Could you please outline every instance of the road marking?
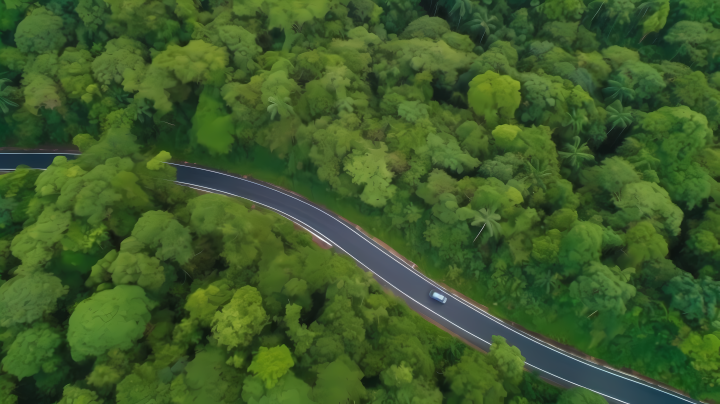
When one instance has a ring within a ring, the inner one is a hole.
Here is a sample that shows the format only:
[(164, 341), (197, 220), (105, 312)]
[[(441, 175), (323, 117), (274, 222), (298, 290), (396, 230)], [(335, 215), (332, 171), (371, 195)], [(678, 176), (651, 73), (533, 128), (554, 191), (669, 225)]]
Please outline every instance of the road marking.
[[(478, 309), (461, 298), (451, 293), (446, 292), (451, 296), (469, 308), (509, 330), (538, 344), (583, 364), (605, 372), (609, 374), (641, 385), (683, 400), (689, 403), (698, 403), (687, 398), (643, 382), (634, 378), (629, 378), (623, 375), (612, 372), (591, 362), (568, 354), (551, 346), (532, 336), (511, 327), (488, 313)], [(366, 236), (334, 216), (312, 204), (275, 188), (251, 181), (245, 178), (203, 168), (174, 163), (169, 164), (205, 171), (243, 181), (280, 193), (315, 209), (323, 213), (363, 238), (381, 252), (422, 279), (444, 291), (446, 290), (429, 278), (411, 268), (406, 264), (387, 252)], [(418, 302), (388, 282), (392, 286), (412, 300), (444, 320), (487, 344), (490, 343), (471, 333)], [(205, 187), (204, 188), (246, 199), (267, 207), (275, 211), (278, 210), (250, 199), (227, 192)], [(564, 379), (527, 362), (526, 364), (562, 380)], [(354, 257), (337, 244), (332, 243), (358, 262), (363, 263)], [(625, 402), (603, 393), (595, 392), (619, 402)], [(313, 228), (297, 219), (293, 218), (304, 225)], [(370, 268), (363, 264), (367, 268), (374, 273)], [(381, 276), (376, 274), (380, 278), (384, 280)]]
[[(393, 284), (384, 279), (383, 277), (374, 271), (368, 266), (338, 245), (334, 243), (331, 243), (369, 270), (378, 277), (411, 300), (420, 306), (431, 312), (448, 323), (491, 346), (491, 343), (477, 336), (435, 312), (406, 293), (401, 290)], [(176, 181), (176, 183), (191, 187), (198, 187), (216, 192), (233, 196), (248, 200), (254, 203), (264, 206), (269, 209), (278, 212), (279, 210), (249, 198), (240, 196), (227, 191), (223, 191), (212, 188), (184, 182)], [(526, 364), (554, 377), (580, 387), (585, 387), (571, 381), (565, 379), (526, 362)], [(283, 212), (282, 216), (287, 216), (298, 223), (311, 229), (313, 228), (300, 220), (288, 214)], [(630, 404), (606, 394), (591, 389), (587, 389), (621, 403)], [(352, 230), (352, 227), (346, 226), (347, 227)], [(385, 254), (392, 258), (389, 254)], [(316, 232), (319, 231), (312, 229)]]
[[(490, 314), (478, 309), (464, 299), (446, 291), (450, 296), (467, 307), (511, 331), (542, 346), (583, 364), (617, 377), (624, 379), (669, 395), (689, 403), (699, 403), (699, 401), (690, 400), (683, 396), (656, 387), (634, 377), (630, 378), (604, 368), (584, 359), (570, 355), (538, 339), (519, 330), (514, 329)], [(413, 269), (403, 262), (399, 260), (365, 235), (324, 210), (304, 200), (274, 188), (237, 176), (195, 166), (175, 163), (166, 163), (172, 165), (204, 171), (229, 177), (233, 179), (244, 181), (280, 193), (319, 211), (341, 224), (362, 238), (388, 257), (422, 279), (441, 290), (445, 290), (433, 280)], [(416, 300), (386, 280), (341, 247), (333, 242), (330, 242), (372, 272), (381, 279), (422, 307), (459, 329), (485, 343), (490, 343), (457, 325)], [(216, 189), (199, 185), (175, 181), (176, 183), (190, 186), (194, 186), (237, 197), (259, 204), (277, 212), (281, 211), (251, 199)], [(578, 386), (578, 384), (555, 375), (527, 362), (525, 364), (552, 376)], [(72, 155), (77, 156), (81, 153), (6, 153), (0, 152), (0, 154), (17, 154), (35, 155), (39, 154)], [(291, 217), (299, 223), (320, 234), (317, 230), (288, 214), (283, 212), (281, 214)], [(606, 394), (594, 390), (588, 389), (618, 402), (630, 404)], [(8, 168), (7, 170), (15, 170), (15, 168)]]

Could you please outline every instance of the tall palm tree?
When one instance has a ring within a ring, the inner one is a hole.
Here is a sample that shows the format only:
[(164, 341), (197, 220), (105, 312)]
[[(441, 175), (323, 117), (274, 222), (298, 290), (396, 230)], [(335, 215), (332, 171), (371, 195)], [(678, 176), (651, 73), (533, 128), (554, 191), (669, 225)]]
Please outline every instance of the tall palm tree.
[(535, 280), (534, 285), (540, 288), (545, 288), (547, 294), (549, 294), (551, 287), (554, 291), (559, 285), (558, 274), (548, 270), (547, 272), (537, 275)]
[(632, 107), (623, 107), (621, 102), (619, 99), (605, 109), (608, 112), (607, 123), (613, 126), (608, 133), (614, 129), (615, 127), (619, 127), (624, 129), (628, 126), (633, 123), (633, 117), (631, 113)]
[(524, 162), (525, 166), (532, 178), (534, 185), (545, 190), (547, 189), (543, 180), (552, 175), (552, 171), (547, 166), (546, 162), (543, 160), (539, 160), (533, 157), (530, 162), (526, 161)]
[(631, 88), (626, 85), (626, 79), (622, 76), (617, 80), (608, 80), (608, 87), (604, 88), (603, 92), (608, 95), (608, 99), (611, 101), (616, 100), (616, 99), (621, 101), (626, 100), (632, 101), (635, 96), (635, 91)]
[(501, 220), (501, 216), (496, 213), (496, 207), (492, 206), (494, 207), (488, 208), (483, 208), (477, 211), (475, 218), (471, 225), (476, 226), (482, 225), (481, 230), (473, 241), (474, 242), (484, 230), (487, 227), (491, 237), (499, 236), (501, 230), (499, 222)]
[(573, 169), (577, 169), (581, 167), (584, 161), (593, 161), (594, 157), (586, 143), (580, 144), (581, 140), (579, 136), (575, 136), (573, 139), (573, 144), (565, 144), (565, 151), (558, 152), (559, 155), (573, 167)]
[(478, 43), (481, 43), (485, 35), (491, 33), (489, 32), (497, 27), (492, 23), (497, 21), (497, 16), (488, 16), (487, 9), (484, 7), (480, 6), (476, 8), (477, 11), (473, 13), (470, 20), (464, 24), (464, 29), (473, 34), (473, 35), (477, 35), (481, 28), (483, 29), (483, 35)]
[(450, 16), (456, 12), (459, 14), (458, 21), (458, 27), (460, 22), (460, 21), (465, 15), (471, 13), (473, 5), (470, 0), (455, 0), (454, 7), (449, 11)]
[(564, 127), (570, 126), (572, 131), (575, 135), (579, 135), (582, 131), (584, 124), (588, 122), (588, 118), (582, 113), (578, 113), (577, 109), (573, 109), (572, 112), (566, 112), (566, 116), (565, 121), (563, 124)]

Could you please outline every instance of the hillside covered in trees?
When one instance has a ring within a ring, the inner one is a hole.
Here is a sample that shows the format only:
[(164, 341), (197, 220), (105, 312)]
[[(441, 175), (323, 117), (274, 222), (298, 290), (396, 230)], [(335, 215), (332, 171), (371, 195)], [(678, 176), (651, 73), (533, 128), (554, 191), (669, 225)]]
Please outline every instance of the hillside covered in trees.
[[(700, 398), (720, 399), (720, 205), (720, 154), (716, 134), (720, 119), (720, 6), (715, 0), (294, 0), (131, 0), (45, 0), (32, 4), (17, 0), (0, 2), (0, 97), (0, 145), (24, 147), (74, 143), (83, 151), (111, 131), (131, 130), (141, 144), (181, 158), (271, 179), (349, 216), (414, 261), (429, 274), (491, 308), (493, 312), (620, 367), (629, 368)], [(137, 219), (88, 208), (93, 221), (67, 231), (79, 238), (103, 220), (115, 221), (128, 235)], [(27, 214), (38, 214), (42, 205), (33, 204)], [(97, 283), (105, 284), (107, 274), (99, 273)], [(42, 199), (59, 191), (48, 188)], [(107, 265), (117, 257), (101, 257)]]
[(167, 152), (152, 158), (143, 155), (127, 129), (113, 129), (75, 161), (58, 156), (46, 171), (22, 169), (0, 176), (0, 275), (1, 403), (117, 404), (164, 403), (258, 404), (263, 403), (309, 404), (376, 403), (436, 404), (477, 400), (487, 403), (540, 404), (605, 403), (603, 398), (586, 390), (560, 390), (523, 371), (525, 361), (518, 349), (496, 336), (487, 355), (470, 348), (412, 312), (402, 300), (384, 292), (368, 272), (363, 272), (352, 259), (316, 246), (310, 234), (298, 231), (288, 219), (225, 196), (198, 193), (174, 184), (175, 168), (161, 163)]

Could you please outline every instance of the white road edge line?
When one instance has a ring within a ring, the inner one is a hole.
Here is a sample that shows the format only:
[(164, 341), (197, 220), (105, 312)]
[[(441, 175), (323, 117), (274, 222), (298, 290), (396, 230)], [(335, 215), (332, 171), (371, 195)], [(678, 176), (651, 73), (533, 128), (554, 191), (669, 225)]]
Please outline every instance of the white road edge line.
[[(334, 243), (331, 244), (340, 249), (345, 253), (370, 271), (376, 276), (395, 289), (420, 306), (431, 312), (448, 323), (468, 334), (491, 346), (491, 343), (479, 337), (459, 326), (453, 322), (443, 317), (401, 290), (393, 284), (387, 281), (368, 266), (338, 245)], [(224, 194), (245, 199), (254, 203), (265, 207), (276, 212), (282, 212), (264, 204), (242, 196), (208, 187), (176, 181), (176, 183), (193, 188), (197, 188), (210, 190), (215, 193)], [(526, 365), (531, 366), (543, 372), (556, 378), (580, 387), (587, 388), (571, 381), (565, 379), (526, 362)], [(280, 216), (287, 216), (304, 227), (317, 231), (305, 223), (289, 214), (283, 212)], [(592, 389), (587, 389), (621, 403), (631, 404)]]
[[(519, 335), (532, 340), (544, 347), (552, 350), (585, 365), (590, 366), (617, 377), (651, 388), (655, 390), (683, 400), (689, 403), (697, 403), (697, 401), (692, 401), (681, 395), (661, 389), (634, 377), (630, 378), (625, 375), (610, 371), (589, 361), (568, 354), (532, 336), (511, 327), (488, 313), (478, 309), (464, 299), (446, 291), (451, 296), (469, 308), (511, 331)], [(399, 260), (383, 248), (379, 246), (365, 235), (341, 220), (316, 206), (294, 196), (281, 191), (275, 188), (251, 181), (245, 178), (199, 167), (176, 163), (167, 163), (167, 164), (205, 171), (229, 177), (238, 180), (250, 183), (280, 193), (315, 209), (326, 215), (360, 236), (381, 252), (427, 282), (444, 291), (446, 290), (431, 279), (411, 268), (405, 263)], [(250, 200), (227, 192), (213, 189), (213, 190), (219, 192)], [(453, 323), (438, 314), (438, 316), (454, 325)], [(601, 393), (598, 393), (615, 400), (621, 401)], [(543, 372), (550, 374), (561, 379), (561, 378), (543, 370)], [(541, 370), (541, 368), (529, 364), (529, 365)], [(208, 187), (203, 187), (207, 189), (212, 189)], [(478, 336), (474, 336), (481, 340)], [(475, 335), (468, 332), (471, 335)]]
[[(521, 336), (534, 341), (539, 345), (549, 349), (585, 365), (590, 366), (614, 376), (633, 382), (680, 399), (689, 403), (698, 403), (676, 393), (660, 389), (631, 375), (631, 379), (622, 374), (612, 372), (589, 361), (568, 354), (532, 336), (511, 327), (488, 313), (478, 309), (464, 299), (446, 291), (451, 296), (469, 308), (509, 330)], [(405, 263), (390, 254), (361, 232), (316, 206), (294, 196), (271, 187), (237, 176), (199, 167), (177, 163), (166, 163), (166, 164), (204, 171), (257, 185), (284, 195), (313, 208), (333, 219), (361, 237), (381, 252), (422, 279), (444, 291), (446, 290), (431, 279), (411, 268)], [(266, 207), (277, 212), (281, 211), (244, 197), (227, 192), (199, 185), (175, 181), (175, 183), (212, 190), (216, 192), (242, 198)], [(489, 345), (490, 343), (478, 337), (443, 317), (406, 294), (391, 284), (396, 289), (421, 306), (434, 313), (439, 317), (463, 331)], [(55, 152), (51, 153), (44, 152), (34, 153), (10, 153), (0, 152), (0, 154), (24, 154), (31, 155), (35, 154), (72, 155), (78, 156), (82, 153)], [(572, 384), (577, 384), (546, 371), (541, 368), (526, 362), (526, 365), (531, 366), (548, 374)], [(371, 269), (340, 247), (331, 242), (333, 244), (374, 273)], [(629, 404), (606, 394), (590, 390), (616, 401)], [(318, 233), (315, 229), (296, 219), (300, 223)], [(15, 168), (1, 169), (0, 170), (15, 170)], [(283, 215), (292, 216), (283, 212)], [(380, 278), (384, 280), (381, 276), (376, 274)]]

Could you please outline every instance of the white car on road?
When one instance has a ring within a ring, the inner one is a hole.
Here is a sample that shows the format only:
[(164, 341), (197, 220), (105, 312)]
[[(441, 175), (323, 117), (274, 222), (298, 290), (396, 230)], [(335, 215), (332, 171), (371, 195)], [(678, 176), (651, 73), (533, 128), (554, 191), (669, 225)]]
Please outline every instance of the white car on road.
[(429, 294), (429, 295), (432, 299), (444, 304), (445, 303), (447, 302), (447, 297), (444, 295), (435, 290), (431, 290)]

